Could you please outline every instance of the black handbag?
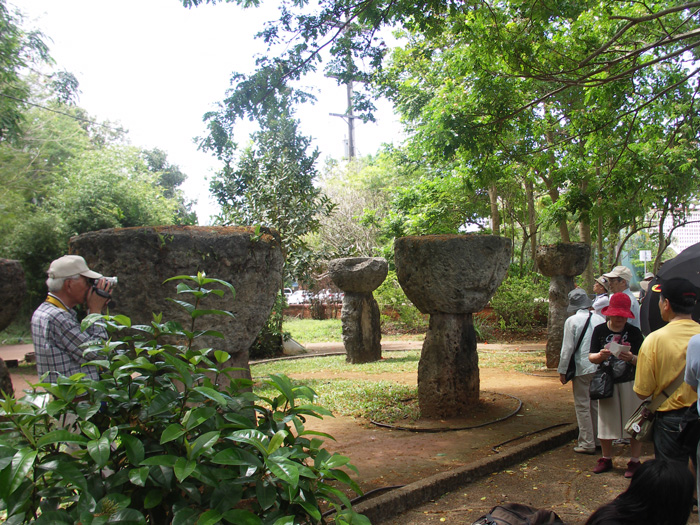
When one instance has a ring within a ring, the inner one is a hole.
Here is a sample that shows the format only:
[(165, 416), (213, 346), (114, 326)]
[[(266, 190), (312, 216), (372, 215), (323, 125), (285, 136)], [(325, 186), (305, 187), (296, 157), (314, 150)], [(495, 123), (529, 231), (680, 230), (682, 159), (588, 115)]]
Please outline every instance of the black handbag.
[(588, 327), (590, 323), (592, 312), (589, 312), (588, 318), (578, 339), (575, 349), (570, 358), (565, 376), (564, 384), (568, 383), (571, 380), (575, 377), (576, 373), (576, 355), (581, 344), (583, 338)]
[(612, 397), (614, 388), (614, 380), (613, 369), (607, 361), (599, 365), (591, 381), (589, 389), (591, 399), (594, 400), (604, 399)]

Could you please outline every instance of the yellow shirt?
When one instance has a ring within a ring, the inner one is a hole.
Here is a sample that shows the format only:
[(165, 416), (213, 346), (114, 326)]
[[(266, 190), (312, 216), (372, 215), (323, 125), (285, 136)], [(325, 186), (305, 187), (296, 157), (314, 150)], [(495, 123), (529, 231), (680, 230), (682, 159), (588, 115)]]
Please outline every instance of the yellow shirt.
[[(686, 363), (686, 351), (689, 340), (693, 335), (700, 334), (700, 324), (688, 319), (673, 320), (665, 326), (649, 334), (644, 341), (639, 352), (634, 385), (634, 391), (643, 396), (657, 396), (682, 372)], [(688, 384), (682, 383), (680, 387), (659, 407), (659, 411), (669, 411), (688, 407), (697, 401), (697, 395)]]

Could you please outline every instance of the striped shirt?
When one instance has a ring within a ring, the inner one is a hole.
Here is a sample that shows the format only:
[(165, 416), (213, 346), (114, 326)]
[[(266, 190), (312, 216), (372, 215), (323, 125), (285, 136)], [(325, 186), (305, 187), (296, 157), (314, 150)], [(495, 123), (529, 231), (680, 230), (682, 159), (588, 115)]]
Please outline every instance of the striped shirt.
[(64, 306), (57, 297), (49, 294), (53, 303), (47, 302), (42, 303), (33, 314), (31, 322), (31, 331), (36, 354), (37, 372), (40, 377), (47, 372), (51, 372), (46, 380), (55, 383), (58, 375), (69, 377), (74, 374), (82, 372), (92, 379), (99, 379), (98, 369), (93, 366), (81, 366), (85, 363), (97, 357), (93, 352), (85, 354), (81, 346), (86, 344), (108, 339), (105, 327), (96, 323), (89, 327), (85, 332), (81, 331), (77, 318), (77, 314), (74, 310), (57, 306), (57, 302)]

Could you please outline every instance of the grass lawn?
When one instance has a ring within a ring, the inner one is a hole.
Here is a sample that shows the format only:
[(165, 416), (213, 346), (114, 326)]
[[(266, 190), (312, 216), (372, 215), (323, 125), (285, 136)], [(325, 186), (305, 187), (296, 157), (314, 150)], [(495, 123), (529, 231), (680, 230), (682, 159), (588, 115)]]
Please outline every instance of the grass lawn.
[[(263, 396), (273, 395), (273, 390), (266, 387), (264, 380), (269, 374), (279, 374), (301, 376), (322, 370), (326, 373), (330, 372), (338, 377), (331, 379), (294, 379), (293, 384), (309, 386), (318, 394), (316, 403), (337, 414), (392, 424), (398, 422), (415, 422), (419, 417), (416, 387), (382, 380), (381, 375), (389, 373), (417, 373), (420, 351), (403, 352), (385, 352), (382, 361), (362, 364), (347, 364), (344, 356), (335, 356), (276, 361), (251, 365), (251, 371), (257, 382), (256, 392)], [(485, 349), (479, 353), (479, 368), (497, 368), (527, 373), (535, 373), (543, 370), (545, 359), (544, 350), (523, 352)], [(376, 375), (376, 380), (342, 378), (343, 372), (360, 372), (366, 376)]]
[[(285, 318), (283, 322), (283, 330), (289, 332), (294, 340), (302, 344), (325, 342), (342, 342), (342, 328), (340, 319), (315, 320), (309, 319)], [(382, 340), (386, 341), (401, 340), (422, 340), (425, 334), (382, 334)]]

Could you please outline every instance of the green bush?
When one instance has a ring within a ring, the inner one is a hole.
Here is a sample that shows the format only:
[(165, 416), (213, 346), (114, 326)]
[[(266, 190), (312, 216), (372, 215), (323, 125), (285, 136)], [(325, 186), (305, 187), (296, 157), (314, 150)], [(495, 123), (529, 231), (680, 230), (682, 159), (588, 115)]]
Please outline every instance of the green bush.
[(516, 275), (510, 275), (503, 281), (490, 302), (496, 314), (502, 319), (504, 327), (511, 330), (525, 330), (540, 326), (546, 326), (548, 311), (548, 293), (549, 282), (540, 275), (535, 273), (528, 273), (521, 277)]
[(384, 281), (374, 292), (374, 296), (377, 301), (381, 314), (381, 319), (384, 330), (393, 329), (402, 331), (419, 332), (426, 332), (428, 325), (428, 321), (411, 302), (406, 296), (398, 281), (395, 271), (389, 271), (387, 277)]
[[(350, 510), (350, 501), (338, 485), (348, 485), (359, 493), (359, 488), (342, 468), (352, 468), (347, 458), (324, 450), (321, 438), (328, 435), (304, 429), (305, 418), (326, 416), (330, 412), (313, 404), (317, 394), (306, 386), (294, 386), (286, 376), (271, 374), (266, 381), (275, 391), (266, 398), (251, 393), (252, 381), (233, 377), (232, 373), (240, 369), (221, 368), (230, 356), (221, 350), (194, 348), (193, 342), (202, 336), (223, 337), (219, 332), (194, 329), (195, 319), (206, 314), (227, 316), (230, 312), (200, 309), (200, 303), (208, 294), (224, 295), (230, 284), (200, 275), (174, 277), (196, 284), (179, 283), (178, 293), (193, 296), (194, 302), (174, 301), (187, 310), (193, 321), (189, 329), (155, 315), (151, 325), (132, 326), (127, 316), (87, 316), (82, 325), (103, 321), (113, 337), (102, 345), (88, 348), (99, 356), (86, 366), (98, 366), (102, 378), (90, 381), (83, 373), (58, 378), (57, 383), (39, 383), (20, 400), (7, 396), (0, 405), (4, 419), (0, 429), (0, 506), (8, 525), (24, 523), (94, 525), (108, 523), (193, 524), (281, 525), (326, 523), (319, 508), (324, 500), (337, 510), (336, 522), (367, 524), (368, 520)], [(223, 285), (224, 289), (206, 289), (211, 284)], [(123, 335), (126, 327), (134, 335)]]

